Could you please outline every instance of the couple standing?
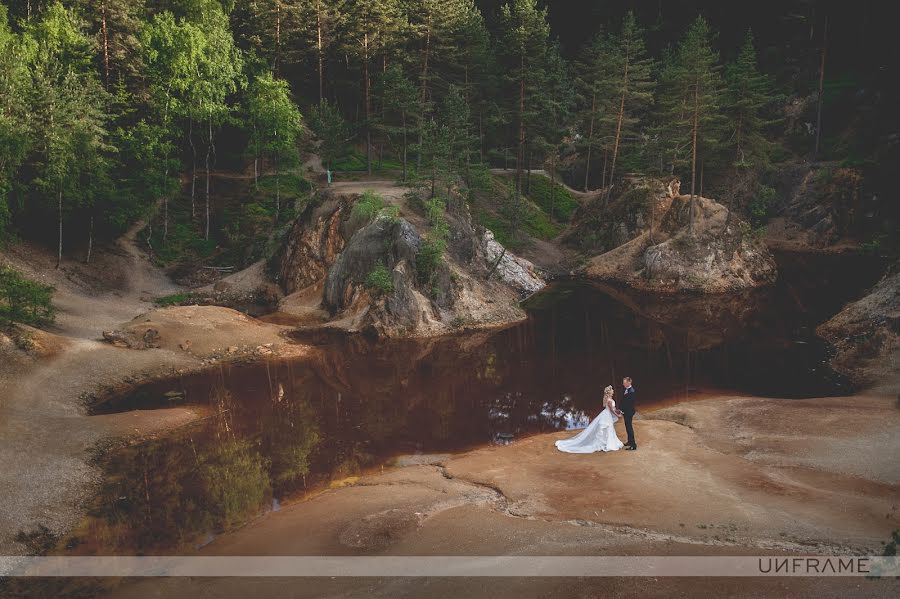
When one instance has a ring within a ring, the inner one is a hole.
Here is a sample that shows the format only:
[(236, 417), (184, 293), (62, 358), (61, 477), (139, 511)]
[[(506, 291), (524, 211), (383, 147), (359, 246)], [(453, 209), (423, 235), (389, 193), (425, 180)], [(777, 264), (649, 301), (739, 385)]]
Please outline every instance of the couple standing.
[[(613, 399), (614, 391), (612, 386), (607, 386), (604, 390), (603, 404), (604, 408), (596, 418), (580, 433), (572, 438), (556, 441), (556, 447), (561, 451), (571, 453), (592, 453), (598, 451), (616, 451), (624, 447), (628, 450), (637, 450), (633, 428), (633, 417), (635, 413), (635, 391), (630, 377), (624, 377), (623, 382), (624, 390), (620, 410)], [(620, 416), (624, 417), (628, 439), (624, 445), (616, 435), (614, 425)]]

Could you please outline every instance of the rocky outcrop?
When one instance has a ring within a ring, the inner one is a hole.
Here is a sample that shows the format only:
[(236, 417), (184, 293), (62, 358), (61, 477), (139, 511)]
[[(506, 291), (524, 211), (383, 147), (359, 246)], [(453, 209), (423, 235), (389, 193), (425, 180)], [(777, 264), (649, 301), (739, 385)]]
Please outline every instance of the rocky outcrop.
[(799, 250), (819, 250), (848, 245), (855, 246), (863, 239), (881, 232), (884, 215), (889, 205), (872, 190), (860, 168), (843, 166), (834, 163), (800, 164), (784, 166), (778, 173), (776, 184), (778, 202), (769, 208), (774, 214), (766, 226), (766, 242), (775, 247)]
[(669, 207), (671, 200), (679, 195), (680, 183), (676, 177), (654, 178), (631, 177), (620, 180), (607, 194), (602, 193), (587, 201), (574, 212), (571, 225), (561, 237), (562, 243), (579, 251), (594, 255), (609, 251), (626, 243), (637, 237), (654, 225)]
[(328, 193), (321, 204), (308, 207), (294, 225), (281, 250), (274, 258), (272, 266), (277, 281), (286, 294), (290, 294), (321, 281), (326, 275), (329, 268), (343, 248), (345, 243), (346, 223), (349, 219), (349, 207), (357, 196), (335, 196)]
[(749, 226), (723, 206), (710, 199), (695, 196), (693, 223), (690, 227), (690, 196), (682, 195), (670, 199), (655, 227), (648, 223), (646, 230), (624, 244), (591, 259), (582, 272), (590, 280), (612, 283), (623, 283), (635, 289), (662, 292), (689, 292), (718, 293), (756, 288), (773, 283), (777, 274), (775, 262), (764, 244), (754, 236)]
[(490, 265), (490, 274), (496, 275), (500, 280), (527, 296), (536, 292), (543, 288), (545, 284), (532, 263), (507, 251), (500, 243), (496, 241), (493, 233), (489, 230), (484, 230), (481, 240), (483, 252), (487, 261)]
[[(526, 314), (518, 305), (518, 300), (544, 287), (543, 277), (531, 263), (509, 252), (495, 240), (490, 232), (474, 227), (465, 201), (454, 200), (445, 215), (447, 226), (446, 249), (432, 266), (421, 265), (420, 253), (432, 227), (421, 213), (403, 199), (389, 198), (388, 209), (368, 222), (352, 216), (357, 195), (335, 194), (316, 209), (305, 214), (294, 227), (284, 248), (273, 262), (280, 284), (289, 295), (281, 304), (282, 312), (296, 315), (299, 325), (343, 328), (350, 331), (370, 331), (385, 337), (424, 337), (440, 335), (463, 329), (497, 326), (522, 320)], [(369, 277), (380, 270), (380, 284), (373, 284)], [(310, 301), (317, 295), (321, 300)]]
[(863, 386), (875, 386), (895, 393), (900, 391), (900, 269), (896, 264), (892, 272), (886, 276), (862, 298), (845, 306), (838, 314), (817, 328), (817, 334), (831, 344), (836, 349), (831, 361), (832, 368), (850, 377), (856, 384)]

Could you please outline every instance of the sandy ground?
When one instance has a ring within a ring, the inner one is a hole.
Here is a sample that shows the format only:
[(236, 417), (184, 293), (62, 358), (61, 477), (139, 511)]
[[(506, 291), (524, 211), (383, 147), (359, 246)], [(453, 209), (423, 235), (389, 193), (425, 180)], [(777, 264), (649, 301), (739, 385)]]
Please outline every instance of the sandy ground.
[[(231, 348), (234, 354), (263, 345), (266, 352), (279, 350), (284, 341), (277, 326), (261, 324), (232, 310), (214, 307), (183, 307), (149, 312), (154, 298), (180, 290), (137, 248), (136, 237), (144, 223), (137, 223), (118, 242), (96, 250), (90, 266), (69, 258), (55, 270), (55, 256), (37, 246), (21, 245), (4, 250), (0, 258), (32, 277), (56, 287), (54, 301), (59, 317), (49, 332), (31, 331), (37, 349), (29, 353), (18, 351), (8, 343), (0, 345), (0, 473), (0, 554), (19, 554), (26, 548), (13, 540), (19, 531), (32, 531), (40, 524), (61, 535), (81, 519), (83, 505), (100, 473), (90, 462), (95, 449), (114, 437), (149, 435), (185, 424), (197, 417), (196, 409), (188, 407), (100, 416), (87, 416), (82, 397), (154, 376), (170, 376), (188, 369), (199, 368)], [(160, 348), (136, 350), (113, 346), (101, 340), (103, 331), (122, 327), (133, 328), (152, 326), (160, 332)]]
[[(900, 523), (900, 468), (897, 463), (900, 412), (891, 398), (862, 396), (844, 399), (782, 400), (736, 397), (719, 397), (649, 412), (636, 423), (639, 451), (583, 455), (556, 452), (552, 442), (572, 433), (533, 436), (504, 447), (488, 447), (461, 454), (400, 460), (401, 467), (358, 479), (268, 515), (204, 547), (198, 555), (641, 555), (880, 554), (881, 544)], [(213, 596), (217, 597), (268, 596), (293, 597), (491, 596), (508, 597), (576, 596), (669, 597), (713, 593), (717, 596), (888, 597), (900, 590), (897, 580), (867, 581), (848, 579), (560, 579), (388, 579), (164, 579), (125, 584), (109, 592), (112, 597)]]

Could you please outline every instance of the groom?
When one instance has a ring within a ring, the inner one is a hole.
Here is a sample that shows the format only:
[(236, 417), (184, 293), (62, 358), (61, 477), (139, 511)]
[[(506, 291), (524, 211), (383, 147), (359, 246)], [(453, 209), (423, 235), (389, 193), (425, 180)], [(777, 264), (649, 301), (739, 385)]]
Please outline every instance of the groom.
[(636, 412), (635, 405), (635, 390), (632, 384), (632, 379), (626, 376), (623, 380), (624, 391), (621, 402), (621, 410), (624, 416), (625, 425), (627, 434), (626, 450), (637, 450), (633, 427), (633, 418)]

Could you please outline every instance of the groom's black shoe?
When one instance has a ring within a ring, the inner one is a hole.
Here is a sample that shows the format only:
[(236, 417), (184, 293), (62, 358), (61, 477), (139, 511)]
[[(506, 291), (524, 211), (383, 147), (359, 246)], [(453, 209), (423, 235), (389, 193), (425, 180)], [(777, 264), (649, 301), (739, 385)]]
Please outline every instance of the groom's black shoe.
[(638, 448), (635, 446), (626, 446), (625, 450), (635, 450)]

